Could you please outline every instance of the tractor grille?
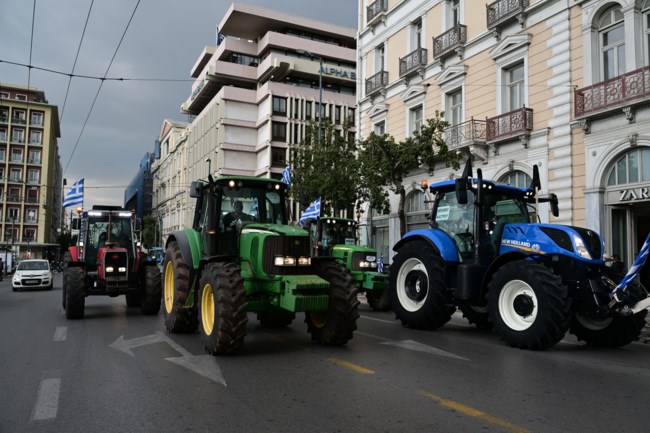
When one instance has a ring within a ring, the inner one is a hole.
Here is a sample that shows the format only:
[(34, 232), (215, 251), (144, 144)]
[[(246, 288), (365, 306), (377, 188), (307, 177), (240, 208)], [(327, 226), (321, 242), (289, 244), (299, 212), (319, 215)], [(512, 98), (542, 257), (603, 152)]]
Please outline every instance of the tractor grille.
[(352, 263), (351, 270), (358, 271), (365, 271), (374, 270), (376, 269), (362, 268), (360, 265), (361, 262), (365, 260), (368, 255), (374, 255), (364, 252), (354, 252), (352, 256)]
[[(107, 282), (108, 281), (113, 281), (126, 278), (128, 275), (128, 258), (126, 250), (117, 250), (115, 251), (107, 251), (103, 258), (103, 267)], [(107, 267), (114, 267), (114, 272), (110, 273), (106, 272)], [(118, 271), (120, 267), (126, 268), (124, 272), (120, 272)]]
[(308, 236), (301, 237), (273, 236), (268, 238), (264, 241), (263, 254), (263, 271), (270, 275), (301, 275), (311, 273), (310, 268), (301, 266), (283, 267), (285, 266), (275, 266), (274, 261), (276, 256), (291, 256), (296, 257), (304, 256), (309, 257), (310, 253), (309, 246), (310, 242)]
[(590, 254), (593, 259), (600, 259), (602, 252), (602, 242), (600, 237), (595, 231), (584, 228), (578, 227), (572, 227), (582, 238)]

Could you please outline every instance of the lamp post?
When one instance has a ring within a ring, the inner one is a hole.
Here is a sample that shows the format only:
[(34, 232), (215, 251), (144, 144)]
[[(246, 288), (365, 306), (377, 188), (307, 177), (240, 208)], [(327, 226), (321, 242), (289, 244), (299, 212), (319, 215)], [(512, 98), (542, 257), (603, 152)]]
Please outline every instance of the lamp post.
[(322, 109), (322, 94), (323, 90), (322, 81), (323, 59), (321, 56), (312, 53), (306, 50), (301, 49), (296, 51), (301, 54), (305, 54), (319, 59), (319, 109), (318, 132), (318, 138), (319, 144), (321, 141), (321, 130), (323, 110)]

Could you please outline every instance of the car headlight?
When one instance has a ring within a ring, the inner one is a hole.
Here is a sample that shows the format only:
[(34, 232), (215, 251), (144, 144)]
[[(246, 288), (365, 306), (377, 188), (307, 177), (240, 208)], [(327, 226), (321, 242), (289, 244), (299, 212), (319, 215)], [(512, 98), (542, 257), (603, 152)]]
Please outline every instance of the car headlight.
[(592, 260), (592, 258), (588, 250), (585, 245), (583, 239), (578, 235), (574, 234), (572, 235), (576, 250), (577, 254), (583, 258), (587, 259), (588, 260)]

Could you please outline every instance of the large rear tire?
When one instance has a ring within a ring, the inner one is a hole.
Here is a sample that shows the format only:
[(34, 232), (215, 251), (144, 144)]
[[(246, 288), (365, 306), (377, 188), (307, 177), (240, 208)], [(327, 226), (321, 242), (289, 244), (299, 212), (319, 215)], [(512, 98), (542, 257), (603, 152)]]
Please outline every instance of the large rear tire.
[(196, 331), (198, 324), (197, 310), (196, 307), (189, 308), (184, 306), (188, 295), (189, 279), (189, 269), (184, 261), (179, 247), (177, 241), (171, 241), (166, 248), (163, 266), (164, 271), (163, 286), (163, 293), (164, 305), (163, 312), (166, 329), (170, 332), (175, 333), (190, 333)]
[(200, 304), (200, 332), (205, 350), (214, 355), (234, 353), (243, 346), (246, 333), (247, 317), (247, 306), (246, 293), (238, 267), (231, 263), (210, 263), (205, 268), (200, 280), (199, 300)]
[(441, 327), (450, 320), (455, 309), (447, 292), (444, 280), (444, 263), (438, 251), (425, 241), (415, 241), (406, 244), (399, 250), (392, 263), (389, 274), (389, 292), (391, 307), (403, 325), (418, 329), (436, 329)]
[(62, 307), (65, 311), (66, 307), (66, 290), (67, 272), (68, 264), (72, 261), (72, 257), (69, 251), (66, 251), (63, 256), (62, 283)]
[(125, 295), (127, 307), (140, 307), (141, 305), (141, 295), (138, 293), (128, 293)]
[(487, 306), (474, 305), (466, 303), (461, 303), (458, 308), (463, 312), (463, 317), (467, 319), (470, 324), (475, 324), (477, 328), (482, 329), (491, 329), (492, 326), (489, 320), (489, 314)]
[(356, 322), (359, 317), (357, 290), (351, 277), (346, 270), (334, 262), (323, 261), (313, 265), (318, 276), (329, 282), (330, 286), (329, 302), (327, 311), (306, 311), (306, 321), (312, 340), (325, 345), (343, 345), (353, 338), (353, 333), (357, 328)]
[(525, 349), (540, 350), (549, 348), (561, 340), (569, 328), (571, 302), (567, 287), (562, 284), (561, 278), (550, 269), (533, 261), (520, 260), (504, 265), (494, 274), (488, 286), (487, 300), (490, 319), (496, 333), (510, 346)]
[(387, 288), (382, 290), (370, 290), (366, 291), (366, 298), (370, 307), (376, 311), (388, 311), (390, 308), (390, 302), (388, 290)]
[(144, 271), (143, 283), (141, 301), (141, 313), (148, 315), (154, 315), (158, 313), (160, 309), (162, 290), (161, 273), (157, 266), (145, 266)]
[(84, 269), (80, 267), (68, 267), (64, 285), (66, 319), (81, 319), (84, 317), (85, 307), (85, 296), (84, 292), (85, 286), (85, 278)]
[(571, 321), (570, 332), (576, 336), (578, 340), (585, 341), (588, 345), (613, 348), (624, 346), (631, 343), (637, 339), (641, 333), (643, 328), (646, 324), (645, 319), (647, 315), (647, 309), (630, 316), (604, 318), (602, 319), (576, 313)]

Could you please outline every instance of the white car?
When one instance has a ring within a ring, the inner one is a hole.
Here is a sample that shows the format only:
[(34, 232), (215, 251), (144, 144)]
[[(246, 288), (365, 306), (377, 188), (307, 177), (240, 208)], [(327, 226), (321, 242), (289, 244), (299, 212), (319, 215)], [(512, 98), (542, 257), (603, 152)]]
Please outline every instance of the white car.
[(14, 292), (21, 289), (30, 289), (34, 288), (51, 290), (53, 287), (53, 277), (48, 260), (31, 259), (27, 259), (21, 261), (18, 265), (12, 278), (12, 288)]

